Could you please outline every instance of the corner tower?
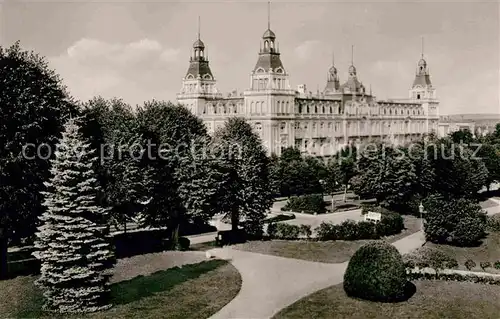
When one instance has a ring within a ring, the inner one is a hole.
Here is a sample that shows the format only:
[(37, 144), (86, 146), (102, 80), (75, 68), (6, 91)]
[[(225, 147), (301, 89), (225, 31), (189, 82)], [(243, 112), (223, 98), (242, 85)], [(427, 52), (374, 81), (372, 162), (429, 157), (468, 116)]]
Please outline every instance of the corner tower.
[(268, 150), (268, 153), (280, 154), (282, 148), (294, 145), (293, 123), (289, 120), (293, 117), (294, 107), (295, 91), (291, 89), (289, 82), (289, 75), (286, 71), (282, 63), (275, 33), (271, 30), (270, 21), (270, 2), (268, 2), (268, 23), (267, 28), (262, 37), (257, 62), (250, 75), (250, 88), (244, 92), (244, 98), (246, 116), (254, 126), (259, 134)]
[(436, 96), (436, 92), (431, 82), (429, 69), (426, 61), (424, 57), (424, 43), (422, 37), (422, 46), (421, 57), (417, 64), (416, 72), (414, 80), (409, 92), (409, 97), (412, 102), (419, 103), (421, 104), (426, 118), (425, 122), (426, 126), (426, 132), (437, 132), (439, 116), (439, 102)]
[(198, 18), (198, 38), (193, 44), (193, 49), (190, 57), (188, 70), (185, 76), (182, 80), (182, 87), (180, 92), (177, 96), (177, 101), (184, 105), (196, 115), (201, 115), (204, 108), (206, 99), (212, 99), (221, 98), (222, 96), (216, 87), (216, 81), (210, 68), (205, 46), (200, 37), (200, 21)]

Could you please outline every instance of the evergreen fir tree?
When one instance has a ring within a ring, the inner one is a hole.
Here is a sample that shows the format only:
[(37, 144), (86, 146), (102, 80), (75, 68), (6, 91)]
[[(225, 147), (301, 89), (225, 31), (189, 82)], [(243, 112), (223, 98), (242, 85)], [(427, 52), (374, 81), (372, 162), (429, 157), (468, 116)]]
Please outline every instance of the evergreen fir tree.
[(44, 310), (64, 313), (77, 312), (92, 312), (106, 309), (111, 306), (108, 302), (110, 269), (114, 263), (114, 257), (109, 242), (109, 228), (107, 224), (107, 210), (97, 204), (96, 194), (99, 190), (92, 163), (96, 160), (94, 152), (79, 134), (79, 129), (74, 120), (69, 120), (65, 125), (65, 129), (57, 146), (51, 169), (52, 178), (46, 184), (47, 190), (43, 192), (45, 211), (40, 218), (42, 224), (37, 230), (34, 255), (41, 261), (41, 276), (35, 283), (43, 290), (46, 300)]

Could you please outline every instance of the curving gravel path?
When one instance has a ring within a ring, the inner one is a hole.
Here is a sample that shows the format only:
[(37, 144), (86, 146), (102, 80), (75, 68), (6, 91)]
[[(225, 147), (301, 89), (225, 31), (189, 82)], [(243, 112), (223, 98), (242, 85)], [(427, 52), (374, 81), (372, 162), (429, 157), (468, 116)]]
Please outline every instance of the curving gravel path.
[[(231, 261), (240, 273), (242, 278), (242, 287), (238, 295), (228, 304), (210, 319), (224, 319), (247, 318), (263, 319), (271, 317), (282, 309), (296, 301), (318, 290), (341, 283), (348, 263), (332, 264), (320, 263), (248, 252), (242, 251), (228, 247), (214, 249), (209, 251), (214, 256)], [(418, 232), (392, 243), (403, 254), (422, 246), (424, 239), (422, 232)]]

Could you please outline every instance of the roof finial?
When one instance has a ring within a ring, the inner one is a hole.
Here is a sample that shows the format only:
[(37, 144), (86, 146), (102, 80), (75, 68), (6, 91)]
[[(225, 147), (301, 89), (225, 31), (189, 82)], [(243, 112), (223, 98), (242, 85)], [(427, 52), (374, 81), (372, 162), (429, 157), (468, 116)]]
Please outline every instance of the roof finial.
[(354, 65), (353, 61), (354, 51), (354, 45), (351, 45), (351, 65)]
[(335, 66), (334, 53), (334, 51), (332, 51), (332, 66)]
[(268, 28), (270, 31), (270, 0), (268, 2)]
[(421, 56), (423, 60), (424, 57), (424, 38), (422, 35), (421, 40)]
[(201, 27), (200, 16), (198, 16), (198, 40), (200, 40), (200, 31)]

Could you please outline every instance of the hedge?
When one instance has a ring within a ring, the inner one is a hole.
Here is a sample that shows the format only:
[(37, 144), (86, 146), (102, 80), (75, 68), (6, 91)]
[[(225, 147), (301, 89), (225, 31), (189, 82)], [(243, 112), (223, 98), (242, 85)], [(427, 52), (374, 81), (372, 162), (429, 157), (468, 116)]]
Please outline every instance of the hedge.
[(304, 196), (292, 197), (290, 198), (284, 207), (281, 208), (282, 211), (291, 211), (301, 213), (316, 214), (322, 214), (326, 213), (326, 204), (323, 199), (323, 195), (302, 195)]
[(309, 239), (312, 233), (310, 225), (294, 225), (283, 223), (269, 223), (267, 231), (267, 235), (272, 239), (279, 239), (294, 240), (298, 239), (302, 235)]
[(352, 240), (375, 239), (400, 233), (404, 228), (404, 221), (400, 214), (388, 211), (383, 214), (382, 215), (381, 221), (376, 223), (363, 221), (357, 222), (350, 220), (345, 221), (339, 225), (324, 222), (319, 225), (316, 229), (318, 239), (322, 241), (331, 240)]
[(487, 275), (483, 276), (479, 276), (475, 274), (470, 274), (448, 273), (426, 273), (411, 271), (407, 271), (408, 280), (443, 280), (448, 281), (467, 282), (485, 284), (496, 285), (500, 285), (500, 277), (490, 276)]

